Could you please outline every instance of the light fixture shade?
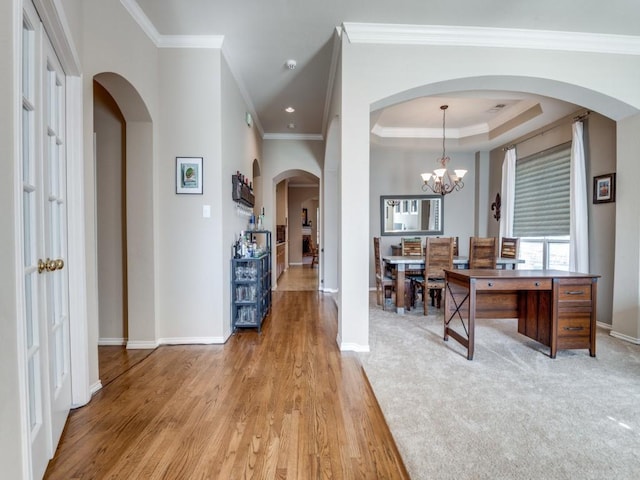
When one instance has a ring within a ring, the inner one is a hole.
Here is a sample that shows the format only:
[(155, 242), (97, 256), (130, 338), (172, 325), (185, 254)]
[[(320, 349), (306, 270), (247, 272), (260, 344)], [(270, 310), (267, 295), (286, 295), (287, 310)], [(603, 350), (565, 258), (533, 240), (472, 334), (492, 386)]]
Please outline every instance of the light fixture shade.
[(463, 169), (458, 169), (453, 171), (455, 172), (455, 173), (458, 178), (462, 179), (467, 172), (467, 170)]
[(432, 175), (431, 173), (422, 173), (421, 176), (423, 180), (425, 183), (428, 182)]
[(436, 176), (440, 178), (444, 176), (446, 172), (446, 168), (439, 168), (441, 169), (436, 169), (434, 170), (435, 176)]

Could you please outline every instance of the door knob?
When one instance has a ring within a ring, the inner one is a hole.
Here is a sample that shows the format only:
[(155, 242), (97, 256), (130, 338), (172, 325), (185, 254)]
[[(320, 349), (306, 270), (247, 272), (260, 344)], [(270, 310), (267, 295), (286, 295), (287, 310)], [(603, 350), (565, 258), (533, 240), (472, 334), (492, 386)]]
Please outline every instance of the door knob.
[(43, 271), (52, 272), (56, 270), (61, 270), (64, 266), (64, 260), (60, 259), (55, 260), (48, 258), (44, 261), (41, 259), (38, 260), (38, 272), (40, 275)]

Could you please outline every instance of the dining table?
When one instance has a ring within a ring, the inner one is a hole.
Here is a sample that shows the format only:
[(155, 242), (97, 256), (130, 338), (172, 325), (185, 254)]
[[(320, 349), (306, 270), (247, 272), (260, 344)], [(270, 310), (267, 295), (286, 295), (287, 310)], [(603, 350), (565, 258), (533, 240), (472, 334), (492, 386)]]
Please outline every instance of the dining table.
[[(405, 314), (405, 272), (408, 271), (424, 270), (424, 256), (384, 255), (382, 258), (383, 262), (395, 271), (395, 294), (396, 312), (399, 314)], [(524, 259), (520, 259), (501, 257), (496, 258), (496, 268), (501, 269), (515, 269), (517, 264), (524, 263)], [(468, 269), (469, 262), (467, 256), (453, 256), (453, 265), (454, 269)]]

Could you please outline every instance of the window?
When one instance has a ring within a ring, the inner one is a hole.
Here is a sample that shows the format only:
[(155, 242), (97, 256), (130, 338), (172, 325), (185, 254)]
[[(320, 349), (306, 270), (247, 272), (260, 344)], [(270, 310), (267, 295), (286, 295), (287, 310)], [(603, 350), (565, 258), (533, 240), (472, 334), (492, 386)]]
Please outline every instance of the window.
[(513, 235), (521, 238), (520, 245), (520, 257), (526, 261), (523, 268), (538, 269), (548, 268), (562, 270), (569, 270), (570, 208), (570, 172), (571, 144), (570, 142), (516, 161), (516, 169)]

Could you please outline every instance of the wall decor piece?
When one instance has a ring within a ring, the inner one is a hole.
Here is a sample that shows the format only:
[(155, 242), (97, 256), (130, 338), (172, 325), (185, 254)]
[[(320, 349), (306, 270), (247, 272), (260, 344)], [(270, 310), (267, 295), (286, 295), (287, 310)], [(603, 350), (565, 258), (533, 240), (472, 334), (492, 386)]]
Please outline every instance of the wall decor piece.
[(202, 157), (176, 157), (176, 194), (203, 194), (203, 181), (202, 177), (203, 173), (202, 168)]
[(491, 206), (491, 210), (495, 212), (493, 216), (496, 220), (497, 221), (499, 222), (501, 217), (501, 200), (500, 193), (497, 193), (494, 201)]
[(615, 183), (616, 173), (611, 173), (593, 177), (593, 204), (615, 202)]

